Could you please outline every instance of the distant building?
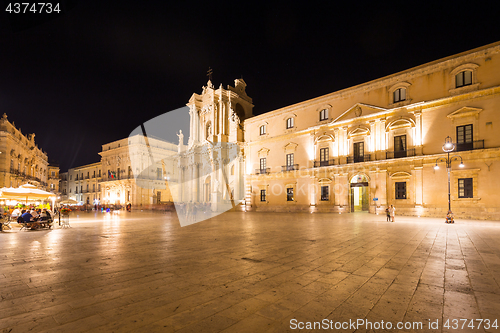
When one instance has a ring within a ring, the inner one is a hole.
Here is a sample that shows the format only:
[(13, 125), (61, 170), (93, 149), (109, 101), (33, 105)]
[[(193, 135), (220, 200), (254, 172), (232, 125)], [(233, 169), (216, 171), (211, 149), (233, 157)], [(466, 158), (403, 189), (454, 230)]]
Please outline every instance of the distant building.
[(48, 190), (48, 159), (47, 154), (40, 149), (35, 143), (35, 134), (24, 135), (21, 130), (16, 128), (14, 124), (9, 122), (5, 113), (0, 120), (0, 187), (17, 187), (28, 182), (44, 190)]
[[(172, 196), (166, 185), (168, 181), (175, 182), (178, 177), (178, 172), (174, 165), (173, 155), (177, 154), (177, 145), (152, 137), (148, 137), (149, 149), (142, 135), (137, 135), (102, 145), (101, 158), (103, 176), (99, 181), (101, 188), (102, 198), (101, 203), (125, 205), (129, 203), (133, 205), (148, 205), (164, 203), (173, 201)], [(165, 160), (164, 166), (160, 163), (152, 164), (151, 160), (152, 156), (155, 161)]]
[(60, 198), (61, 200), (65, 200), (69, 198), (68, 196), (69, 186), (68, 180), (69, 176), (69, 172), (59, 173), (59, 180)]
[(68, 169), (68, 189), (67, 187), (68, 198), (86, 204), (92, 204), (100, 202), (101, 196), (100, 180), (101, 178), (101, 162), (98, 162), (81, 166), (74, 168)]
[(60, 193), (60, 189), (59, 184), (60, 180), (59, 173), (59, 166), (55, 164), (49, 164), (48, 167), (48, 190), (53, 193), (58, 195), (59, 197)]

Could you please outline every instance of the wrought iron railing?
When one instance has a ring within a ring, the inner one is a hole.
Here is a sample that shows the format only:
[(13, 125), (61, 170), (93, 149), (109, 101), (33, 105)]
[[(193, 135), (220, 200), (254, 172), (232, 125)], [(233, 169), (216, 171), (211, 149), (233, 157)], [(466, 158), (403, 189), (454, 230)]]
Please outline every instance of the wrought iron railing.
[(298, 170), (299, 166), (298, 164), (295, 164), (291, 165), (287, 165), (280, 167), (282, 168), (282, 172), (289, 171), (291, 171)]
[(456, 151), (464, 151), (480, 149), (484, 149), (484, 140), (478, 140), (467, 143), (455, 143), (456, 149)]
[(270, 168), (261, 168), (259, 169), (255, 169), (255, 173), (258, 174), (269, 174), (270, 172)]
[(371, 160), (371, 156), (370, 154), (367, 154), (363, 155), (358, 155), (348, 156), (347, 159), (347, 163), (355, 163), (366, 162)]
[(415, 156), (415, 149), (413, 148), (409, 149), (396, 151), (390, 151), (386, 152), (386, 159), (402, 158), (407, 157)]
[(314, 161), (314, 166), (315, 168), (320, 167), (329, 166), (334, 165), (334, 159), (329, 159), (331, 160), (321, 161)]

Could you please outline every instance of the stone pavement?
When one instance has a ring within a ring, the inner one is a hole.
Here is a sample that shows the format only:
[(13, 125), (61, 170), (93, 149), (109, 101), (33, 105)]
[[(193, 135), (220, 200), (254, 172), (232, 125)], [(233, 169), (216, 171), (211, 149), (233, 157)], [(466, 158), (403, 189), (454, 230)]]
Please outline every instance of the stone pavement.
[[(443, 219), (397, 217), (395, 224), (385, 222), (385, 217), (361, 213), (347, 214), (228, 213), (181, 229), (175, 215), (134, 212), (114, 215), (86, 213), (71, 217), (71, 228), (39, 231), (21, 231), (17, 228), (0, 234), (0, 332), (266, 332), (299, 331), (291, 329), (291, 321), (312, 322), (326, 319), (335, 322), (363, 319), (373, 322), (422, 322), (424, 326), (390, 331), (485, 332), (484, 326), (477, 330), (479, 320), (474, 321), (475, 328), (445, 328), (442, 320), (452, 319), (479, 319), (500, 320), (500, 222), (459, 220), (453, 225), (445, 224)], [(429, 319), (439, 325), (436, 330), (429, 330)], [(368, 331), (364, 325), (357, 332)], [(356, 331), (352, 326), (343, 331)]]

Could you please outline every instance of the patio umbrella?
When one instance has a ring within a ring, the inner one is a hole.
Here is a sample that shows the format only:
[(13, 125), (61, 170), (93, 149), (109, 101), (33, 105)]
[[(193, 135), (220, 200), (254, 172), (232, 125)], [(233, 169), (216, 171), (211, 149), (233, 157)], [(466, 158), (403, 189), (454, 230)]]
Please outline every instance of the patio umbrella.
[(29, 184), (25, 184), (17, 188), (2, 188), (1, 190), (0, 197), (4, 199), (23, 200), (27, 201), (30, 200), (45, 200), (51, 198), (55, 198), (56, 196), (55, 194), (42, 190), (36, 188), (36, 186)]
[(65, 199), (67, 200), (60, 201), (59, 204), (62, 205), (76, 205), (79, 203), (75, 200), (71, 199)]

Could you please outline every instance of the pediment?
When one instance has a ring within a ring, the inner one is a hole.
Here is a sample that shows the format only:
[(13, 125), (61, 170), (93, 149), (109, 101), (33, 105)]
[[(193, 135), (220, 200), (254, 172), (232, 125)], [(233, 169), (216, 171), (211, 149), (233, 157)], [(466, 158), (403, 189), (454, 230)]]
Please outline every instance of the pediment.
[(353, 119), (366, 116), (371, 114), (375, 114), (380, 112), (387, 111), (387, 109), (366, 104), (361, 103), (357, 103), (351, 107), (344, 112), (339, 116), (332, 121), (332, 123)]
[(389, 176), (392, 178), (406, 178), (411, 177), (411, 174), (407, 172), (401, 171), (397, 171), (399, 172), (395, 172)]
[(286, 152), (294, 152), (296, 149), (298, 145), (298, 144), (291, 142), (284, 146), (285, 153)]
[(481, 108), (467, 107), (467, 106), (459, 109), (447, 115), (448, 118), (452, 119), (462, 117), (469, 117), (473, 116), (477, 118), (482, 110)]
[(259, 157), (266, 156), (268, 155), (270, 150), (266, 148), (261, 148), (258, 152)]

